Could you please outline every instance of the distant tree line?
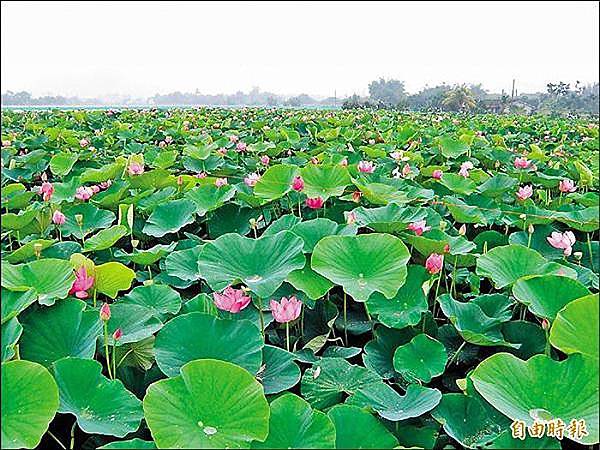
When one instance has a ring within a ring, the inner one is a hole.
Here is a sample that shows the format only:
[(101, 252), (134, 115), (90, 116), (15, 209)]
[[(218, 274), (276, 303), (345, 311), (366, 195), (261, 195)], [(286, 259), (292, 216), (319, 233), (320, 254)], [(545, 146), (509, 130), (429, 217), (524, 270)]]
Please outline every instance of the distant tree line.
[(355, 94), (349, 97), (340, 99), (333, 97), (320, 100), (305, 94), (288, 97), (269, 92), (261, 91), (256, 87), (246, 93), (241, 91), (231, 94), (201, 94), (198, 89), (194, 93), (177, 92), (158, 94), (146, 99), (81, 99), (77, 97), (50, 96), (34, 97), (26, 91), (16, 92), (8, 91), (2, 95), (2, 106), (40, 106), (105, 105), (117, 106), (124, 105), (146, 105), (167, 106), (188, 105), (235, 106), (324, 107), (341, 106), (345, 108), (379, 108), (420, 111), (449, 111), (511, 113), (529, 113), (561, 114), (574, 113), (599, 114), (599, 84), (586, 85), (576, 82), (574, 86), (564, 82), (548, 83), (546, 93), (519, 94), (513, 89), (510, 95), (504, 92), (499, 94), (489, 93), (479, 84), (450, 85), (445, 83), (432, 87), (427, 86), (417, 93), (409, 94), (401, 80), (380, 78), (371, 82), (368, 87), (369, 95), (362, 97)]

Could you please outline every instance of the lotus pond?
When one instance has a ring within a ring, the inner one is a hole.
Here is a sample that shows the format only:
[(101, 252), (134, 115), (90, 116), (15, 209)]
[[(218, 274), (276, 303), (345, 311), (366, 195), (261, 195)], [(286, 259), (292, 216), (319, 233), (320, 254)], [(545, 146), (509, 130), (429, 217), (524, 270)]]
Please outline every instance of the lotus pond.
[(599, 442), (598, 246), (598, 124), (594, 120), (515, 116), (473, 116), (357, 111), (323, 111), (204, 108), (159, 110), (2, 111), (2, 378), (2, 448), (562, 448), (587, 448)]

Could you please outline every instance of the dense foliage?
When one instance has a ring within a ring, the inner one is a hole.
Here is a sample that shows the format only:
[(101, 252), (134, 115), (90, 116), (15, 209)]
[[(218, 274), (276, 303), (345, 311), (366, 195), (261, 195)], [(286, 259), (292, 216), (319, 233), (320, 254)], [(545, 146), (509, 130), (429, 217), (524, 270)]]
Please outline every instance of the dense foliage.
[[(575, 448), (598, 443), (598, 225), (598, 124), (587, 120), (495, 115), (403, 114), (387, 111), (320, 111), (249, 109), (175, 109), (162, 110), (2, 112), (2, 448), (83, 448), (464, 448)], [(564, 437), (513, 438), (513, 420), (527, 424), (564, 422)]]

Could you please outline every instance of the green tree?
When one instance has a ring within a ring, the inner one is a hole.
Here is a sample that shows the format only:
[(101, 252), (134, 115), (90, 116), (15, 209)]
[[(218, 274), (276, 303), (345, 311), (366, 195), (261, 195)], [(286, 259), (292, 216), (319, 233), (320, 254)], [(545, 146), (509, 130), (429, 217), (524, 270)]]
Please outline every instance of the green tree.
[(442, 102), (442, 105), (447, 108), (454, 111), (468, 111), (476, 107), (476, 101), (472, 92), (467, 86), (463, 85), (455, 86), (455, 87), (446, 93)]
[(372, 101), (382, 106), (391, 107), (402, 107), (407, 105), (407, 95), (403, 82), (395, 79), (386, 80), (383, 78), (379, 78), (381, 79), (372, 81), (369, 85), (369, 93)]

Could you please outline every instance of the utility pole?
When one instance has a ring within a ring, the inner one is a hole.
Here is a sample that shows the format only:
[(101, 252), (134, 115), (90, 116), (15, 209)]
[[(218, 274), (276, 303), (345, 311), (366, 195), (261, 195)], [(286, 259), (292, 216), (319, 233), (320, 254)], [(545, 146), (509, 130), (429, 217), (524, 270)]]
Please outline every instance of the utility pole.
[(337, 107), (337, 92), (335, 88), (334, 91), (334, 107)]
[(511, 98), (514, 98), (515, 94), (515, 79), (512, 80), (512, 85)]

